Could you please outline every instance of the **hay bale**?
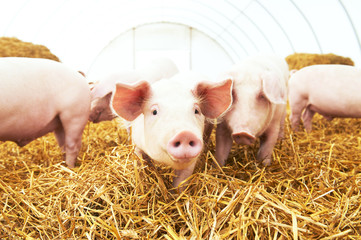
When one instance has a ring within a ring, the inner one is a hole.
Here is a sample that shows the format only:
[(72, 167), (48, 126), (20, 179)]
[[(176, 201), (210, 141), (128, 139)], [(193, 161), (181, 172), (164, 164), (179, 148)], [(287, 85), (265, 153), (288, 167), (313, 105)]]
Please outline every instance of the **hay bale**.
[(361, 234), (361, 167), (361, 121), (357, 119), (338, 119), (328, 122), (316, 114), (311, 134), (304, 132), (292, 133), (287, 121), (285, 139), (275, 147), (273, 165), (267, 168), (257, 165), (254, 161), (258, 146), (234, 146), (225, 167), (219, 169), (214, 158), (214, 133), (209, 144), (209, 150), (203, 154), (194, 174), (189, 179), (189, 185), (182, 194), (174, 194), (169, 191), (172, 185), (172, 169), (161, 166), (150, 167), (143, 161), (138, 164), (138, 159), (134, 152), (134, 147), (128, 143), (126, 130), (118, 127), (116, 121), (88, 124), (83, 135), (83, 147), (79, 155), (80, 165), (73, 170), (65, 167), (53, 134), (37, 139), (22, 149), (10, 142), (0, 143), (0, 239), (257, 239), (358, 239)]
[(16, 38), (12, 37), (0, 37), (0, 57), (21, 57), (40, 58), (44, 58), (53, 60), (58, 61), (60, 61), (58, 57), (51, 53), (49, 49), (46, 46), (34, 44), (30, 42), (24, 42)]
[(338, 64), (349, 65), (354, 66), (354, 62), (350, 59), (351, 58), (339, 56), (331, 53), (327, 54), (320, 54), (300, 53), (295, 53), (286, 57), (286, 60), (289, 66), (289, 70), (295, 69), (299, 70), (300, 69), (307, 66), (319, 64)]

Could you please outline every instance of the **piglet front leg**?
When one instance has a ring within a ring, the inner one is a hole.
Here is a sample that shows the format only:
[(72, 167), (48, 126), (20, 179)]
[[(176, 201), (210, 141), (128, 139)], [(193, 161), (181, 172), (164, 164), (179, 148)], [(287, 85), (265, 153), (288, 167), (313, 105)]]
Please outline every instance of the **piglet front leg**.
[(233, 140), (231, 136), (231, 132), (230, 132), (226, 123), (227, 122), (223, 122), (219, 124), (218, 123), (216, 130), (216, 149), (215, 153), (216, 159), (220, 166), (224, 166), (227, 159), (233, 143)]
[(273, 149), (277, 141), (279, 134), (280, 128), (278, 127), (272, 127), (274, 128), (270, 128), (261, 136), (260, 137), (260, 146), (259, 150), (257, 154), (257, 161), (261, 162), (265, 166), (269, 166), (271, 165)]
[[(194, 169), (196, 164), (196, 161), (187, 167), (188, 168), (177, 170), (176, 168), (175, 173), (175, 175), (173, 179), (173, 187), (176, 188), (186, 179), (193, 174)], [(179, 192), (182, 192), (185, 188), (188, 185), (184, 183), (179, 188)]]

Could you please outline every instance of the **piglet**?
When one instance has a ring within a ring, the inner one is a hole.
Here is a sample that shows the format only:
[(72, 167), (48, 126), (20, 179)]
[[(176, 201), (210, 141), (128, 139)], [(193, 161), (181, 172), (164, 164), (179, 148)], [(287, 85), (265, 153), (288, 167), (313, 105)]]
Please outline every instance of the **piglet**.
[(0, 141), (12, 141), (16, 143), (20, 146), (24, 146), (31, 141), (48, 133), (54, 131), (58, 143), (61, 148), (65, 150), (66, 156), (65, 162), (70, 168), (75, 166), (77, 156), (81, 146), (81, 140), (83, 131), (88, 119), (90, 108), (90, 92), (85, 78), (79, 73), (67, 67), (61, 63), (46, 59), (26, 58), (0, 58)]
[(352, 66), (344, 65), (313, 65), (301, 69), (292, 75), (289, 81), (289, 102), (291, 109), (290, 120), (291, 126), (294, 130), (298, 130), (298, 126), (300, 121), (301, 115), (305, 129), (309, 132), (312, 130), (312, 118), (315, 113), (319, 113), (327, 119), (331, 120), (336, 117), (341, 118), (361, 118), (361, 69)]
[(89, 121), (94, 123), (98, 123), (104, 121), (109, 121), (115, 118), (117, 116), (111, 111), (110, 104), (111, 98), (113, 93), (115, 89), (116, 82), (122, 82), (131, 84), (136, 82), (140, 80), (140, 75), (135, 71), (125, 70), (120, 72), (111, 74), (106, 77), (98, 82), (94, 83), (93, 87), (91, 90), (91, 111), (89, 117)]
[[(125, 119), (132, 122), (132, 139), (137, 148), (137, 152), (145, 158), (149, 158), (172, 167), (175, 171), (176, 176), (173, 181), (173, 186), (176, 187), (184, 180), (192, 174), (197, 161), (203, 149), (203, 133), (206, 119), (214, 119), (218, 117), (228, 110), (232, 102), (232, 80), (226, 80), (220, 83), (209, 83), (205, 77), (193, 72), (187, 73), (180, 73), (169, 79), (162, 79), (150, 85), (149, 83), (144, 81), (140, 82), (135, 85), (129, 85), (118, 83), (116, 89), (112, 102), (112, 106), (117, 115)], [(190, 82), (196, 83), (194, 87), (191, 86)]]
[(92, 101), (91, 106), (91, 112), (89, 118), (89, 120), (95, 123), (98, 123), (102, 121), (108, 121), (113, 119), (117, 116), (111, 111), (110, 105), (110, 101), (115, 88), (116, 83), (119, 82), (129, 84), (131, 84), (141, 80), (145, 80), (151, 83), (164, 78), (168, 78), (179, 72), (178, 69), (174, 63), (170, 59), (166, 58), (157, 58), (148, 63), (147, 65), (142, 68), (135, 70), (125, 70), (115, 73), (111, 74), (95, 84), (91, 92)]
[(266, 166), (270, 165), (273, 149), (278, 138), (283, 136), (283, 127), (286, 114), (287, 88), (288, 74), (288, 66), (285, 60), (276, 56), (256, 56), (247, 59), (240, 63), (233, 66), (223, 75), (225, 79), (229, 78), (234, 80), (233, 97), (233, 103), (230, 111), (228, 111), (217, 126), (216, 133), (216, 151), (215, 156), (220, 165), (223, 166), (228, 157), (231, 148), (234, 140), (238, 144), (249, 145), (253, 144), (258, 137), (260, 140), (260, 147), (257, 156), (257, 160), (261, 162)]

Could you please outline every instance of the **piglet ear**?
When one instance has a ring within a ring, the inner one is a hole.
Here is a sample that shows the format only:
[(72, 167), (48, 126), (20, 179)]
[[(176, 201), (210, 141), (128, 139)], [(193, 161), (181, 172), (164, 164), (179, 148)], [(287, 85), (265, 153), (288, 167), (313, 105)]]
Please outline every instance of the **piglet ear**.
[(102, 98), (106, 104), (106, 105), (110, 106), (110, 104), (112, 96), (112, 92), (110, 92), (103, 97)]
[(201, 98), (201, 103), (200, 107), (203, 114), (208, 118), (217, 118), (227, 111), (231, 107), (232, 103), (232, 94), (233, 82), (230, 78), (220, 83), (208, 83), (202, 82), (197, 85), (195, 92), (197, 96)]
[(134, 85), (128, 85), (120, 83), (116, 83), (116, 89), (111, 102), (111, 106), (114, 112), (119, 116), (123, 118), (128, 121), (132, 121), (138, 117), (142, 112), (142, 108), (145, 101), (150, 95), (150, 87), (149, 83), (145, 81), (142, 81)]
[(282, 83), (283, 79), (279, 77), (276, 74), (269, 72), (262, 74), (261, 79), (262, 77), (262, 89), (265, 96), (271, 103), (278, 104), (286, 104), (286, 87), (285, 83)]
[(103, 84), (100, 82), (96, 82), (91, 86), (90, 84), (91, 94), (91, 99), (92, 101), (98, 98), (102, 98), (109, 94), (110, 93), (112, 93), (115, 85)]

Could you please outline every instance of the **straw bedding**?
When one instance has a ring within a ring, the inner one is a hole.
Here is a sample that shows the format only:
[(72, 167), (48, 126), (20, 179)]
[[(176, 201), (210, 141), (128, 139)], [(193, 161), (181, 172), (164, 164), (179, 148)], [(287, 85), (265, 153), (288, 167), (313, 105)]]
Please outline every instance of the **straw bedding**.
[(24, 57), (39, 58), (43, 58), (50, 59), (56, 61), (60, 61), (58, 57), (53, 54), (46, 46), (29, 42), (25, 42), (14, 37), (0, 37), (0, 57)]
[(347, 57), (340, 56), (332, 53), (324, 54), (302, 53), (293, 53), (295, 54), (288, 55), (285, 59), (289, 65), (289, 69), (296, 69), (298, 70), (304, 67), (317, 64), (338, 64), (349, 65), (354, 66), (354, 62), (351, 58)]
[(275, 147), (273, 165), (267, 168), (256, 165), (255, 158), (258, 146), (241, 147), (234, 145), (226, 166), (220, 169), (214, 158), (214, 134), (190, 181), (185, 191), (179, 194), (171, 191), (172, 169), (158, 165), (150, 166), (136, 157), (133, 146), (129, 144), (126, 131), (118, 126), (117, 121), (88, 124), (83, 135), (83, 145), (75, 170), (65, 167), (53, 133), (38, 139), (21, 149), (11, 142), (0, 143), (0, 199), (0, 239), (7, 239), (360, 239), (361, 231), (361, 172), (360, 168), (361, 156), (361, 121), (357, 119), (336, 119), (330, 122), (316, 115), (313, 124), (313, 131), (309, 134), (303, 131), (293, 133), (286, 122), (285, 139)]

